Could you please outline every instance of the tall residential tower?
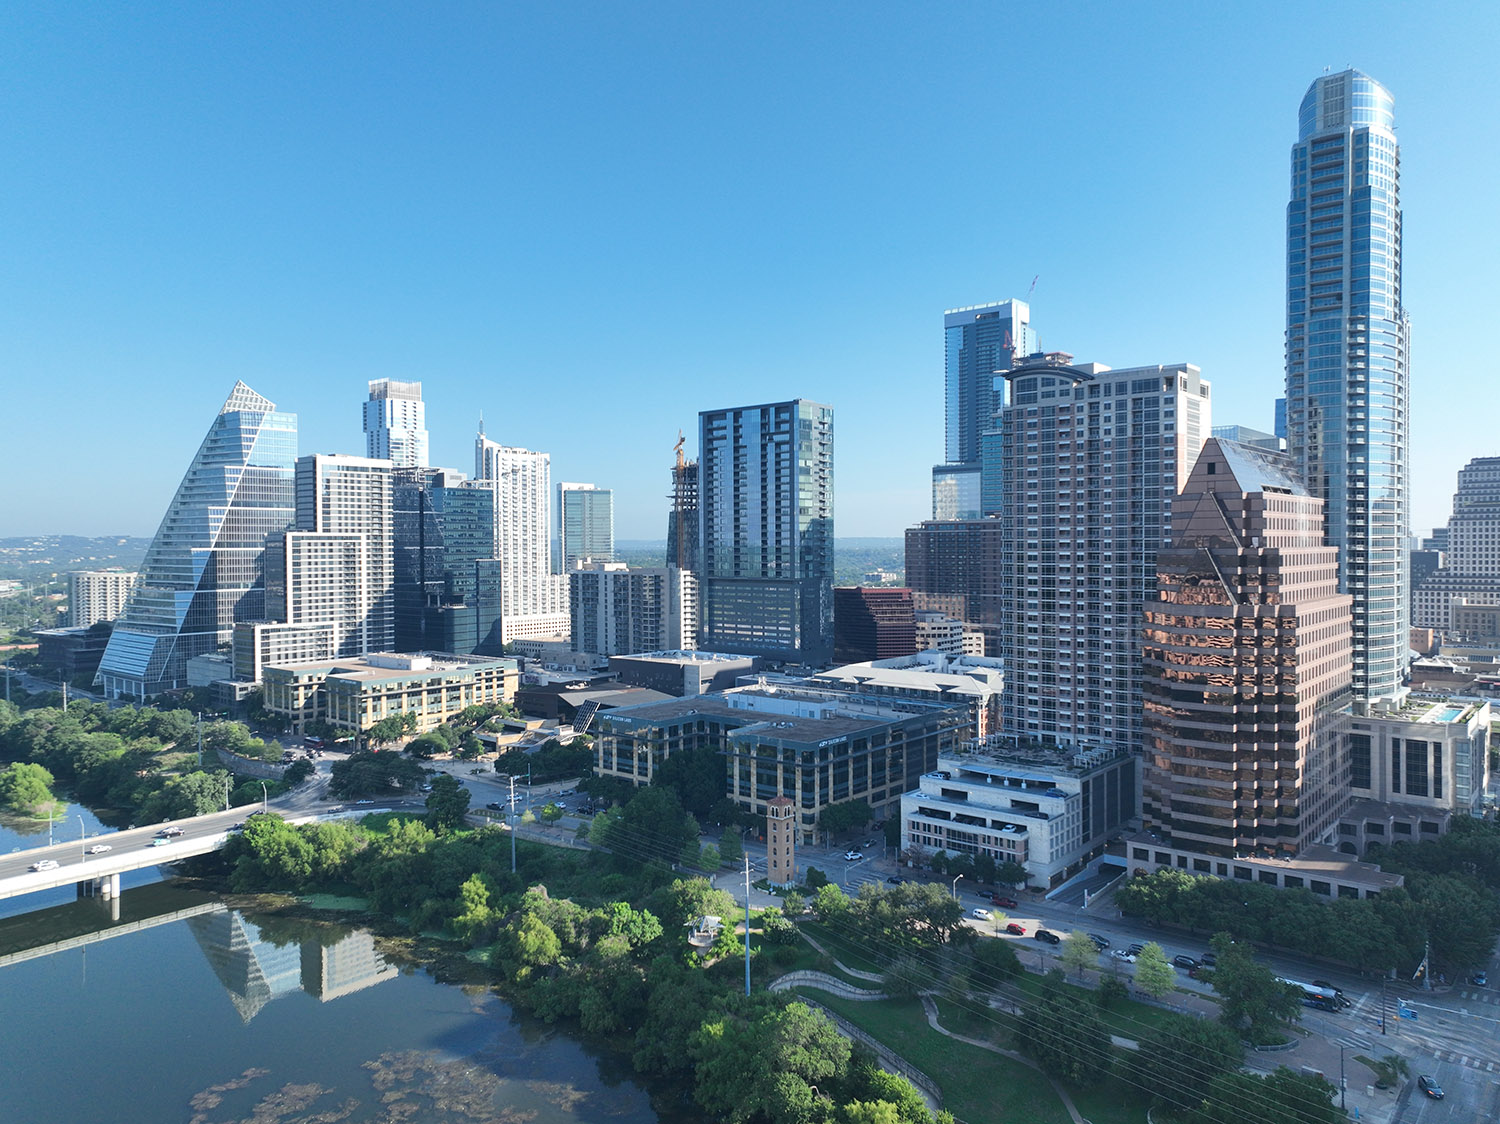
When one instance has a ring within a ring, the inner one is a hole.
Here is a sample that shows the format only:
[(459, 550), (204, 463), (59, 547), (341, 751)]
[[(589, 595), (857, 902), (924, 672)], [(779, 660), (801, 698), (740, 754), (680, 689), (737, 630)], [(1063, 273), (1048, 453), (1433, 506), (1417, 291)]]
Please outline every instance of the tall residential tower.
[(367, 457), (390, 460), (395, 468), (426, 467), (429, 461), (428, 433), (425, 427), (425, 407), (421, 397), (421, 383), (390, 380), (377, 380), (369, 382), (369, 397), (364, 406), (363, 425), (367, 440)]
[(808, 664), (827, 664), (833, 655), (833, 412), (830, 407), (802, 399), (700, 413), (699, 509), (701, 644), (706, 649)]
[(569, 634), (567, 578), (551, 573), (550, 454), (500, 444), (485, 437), (482, 427), (475, 444), (475, 476), (492, 488), (495, 512), (493, 557), (499, 560), (500, 630), (502, 644), (521, 639), (548, 639)]
[(1291, 151), (1291, 196), (1287, 211), (1286, 406), (1288, 448), (1312, 493), (1326, 502), (1328, 542), (1340, 549), (1340, 590), (1353, 596), (1353, 693), (1360, 700), (1390, 698), (1400, 691), (1407, 645), (1409, 582), (1405, 548), (1409, 530), (1408, 449), (1408, 320), (1402, 304), (1399, 163), (1392, 95), (1379, 84), (1354, 69), (1314, 80), (1300, 106), (1298, 138)]

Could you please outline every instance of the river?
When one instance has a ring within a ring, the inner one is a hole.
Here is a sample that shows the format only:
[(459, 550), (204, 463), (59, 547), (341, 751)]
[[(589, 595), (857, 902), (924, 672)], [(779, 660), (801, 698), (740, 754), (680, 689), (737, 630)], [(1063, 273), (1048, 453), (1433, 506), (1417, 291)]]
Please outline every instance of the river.
[[(425, 967), (388, 961), (372, 934), (352, 927), (227, 908), (215, 895), (183, 888), (149, 869), (126, 879), (116, 921), (102, 899), (76, 900), (71, 888), (0, 902), (0, 1055), (5, 1059), (0, 1118), (8, 1124), (332, 1124), (337, 1121), (418, 1124), (497, 1121), (543, 1124), (655, 1124), (659, 1118), (629, 1067), (558, 1030), (517, 1014), (487, 988), (440, 983)], [(0, 852), (44, 843), (47, 827), (0, 817)], [(86, 809), (68, 808), (73, 834), (108, 832)]]

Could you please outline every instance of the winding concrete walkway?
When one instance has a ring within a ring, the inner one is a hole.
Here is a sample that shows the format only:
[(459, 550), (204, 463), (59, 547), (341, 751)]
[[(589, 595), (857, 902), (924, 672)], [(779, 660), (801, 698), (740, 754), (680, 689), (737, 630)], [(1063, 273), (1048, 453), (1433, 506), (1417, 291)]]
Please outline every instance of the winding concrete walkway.
[[(934, 999), (929, 995), (922, 995), (922, 1003), (929, 1025), (935, 1032), (958, 1041), (999, 1054), (1041, 1072), (1036, 1062), (1023, 1054), (1002, 1048), (988, 1042), (952, 1032), (939, 1023), (939, 1013)], [(1055, 1080), (1043, 1073), (1051, 1085), (1075, 1124), (1090, 1124), (1080, 1113), (1068, 1092)]]
[(820, 989), (842, 998), (854, 1001), (882, 1000), (889, 997), (883, 992), (857, 987), (831, 974), (814, 970), (798, 970), (786, 974), (771, 982), (768, 989), (774, 993), (800, 986)]

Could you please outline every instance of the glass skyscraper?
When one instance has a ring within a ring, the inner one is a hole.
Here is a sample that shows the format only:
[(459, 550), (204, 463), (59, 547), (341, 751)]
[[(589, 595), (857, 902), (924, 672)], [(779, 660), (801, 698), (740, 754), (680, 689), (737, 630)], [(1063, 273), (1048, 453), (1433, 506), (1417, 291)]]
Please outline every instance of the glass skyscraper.
[(1038, 349), (1036, 337), (1029, 325), (1029, 306), (1019, 300), (1006, 301), (949, 310), (944, 315), (945, 387), (945, 463), (933, 467), (933, 519), (972, 519), (998, 510), (983, 510), (980, 485), (981, 438), (991, 428), (1002, 398), (996, 392), (996, 373), (1011, 367), (1014, 357), (1027, 355)]
[(825, 666), (833, 655), (833, 438), (832, 408), (801, 400), (700, 413), (700, 490), (699, 503), (701, 644), (707, 650)]
[(294, 468), (297, 451), (297, 419), (239, 382), (219, 412), (188, 469), (149, 548), (135, 588), (111, 636), (96, 679), (107, 696), (142, 699), (185, 685), (188, 660), (229, 644), (235, 622), (266, 619), (264, 564), (268, 537), (287, 530), (295, 518)]
[(1300, 106), (1298, 138), (1291, 151), (1291, 195), (1287, 213), (1286, 419), (1288, 448), (1312, 494), (1326, 500), (1328, 542), (1340, 548), (1340, 590), (1353, 597), (1354, 695), (1365, 700), (1392, 697), (1400, 689), (1407, 646), (1409, 580), (1405, 544), (1409, 534), (1408, 445), (1408, 321), (1402, 305), (1399, 164), (1392, 95), (1378, 83), (1354, 69), (1314, 80)]
[(577, 563), (586, 561), (609, 562), (614, 560), (613, 494), (611, 490), (598, 488), (595, 484), (559, 482), (558, 487), (558, 521), (561, 573), (569, 574)]

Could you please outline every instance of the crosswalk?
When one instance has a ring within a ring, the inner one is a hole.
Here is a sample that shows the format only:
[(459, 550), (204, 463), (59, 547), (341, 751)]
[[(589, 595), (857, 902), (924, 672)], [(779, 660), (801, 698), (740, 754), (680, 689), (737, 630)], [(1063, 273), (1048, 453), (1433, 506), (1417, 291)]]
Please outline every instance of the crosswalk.
[(1433, 1055), (1439, 1060), (1490, 1073), (1500, 1073), (1500, 1060), (1491, 1055), (1487, 1057), (1467, 1054), (1448, 1049), (1439, 1049), (1432, 1050)]
[(1461, 989), (1457, 993), (1462, 1000), (1472, 1003), (1481, 1003), (1500, 1006), (1500, 995), (1487, 989)]

